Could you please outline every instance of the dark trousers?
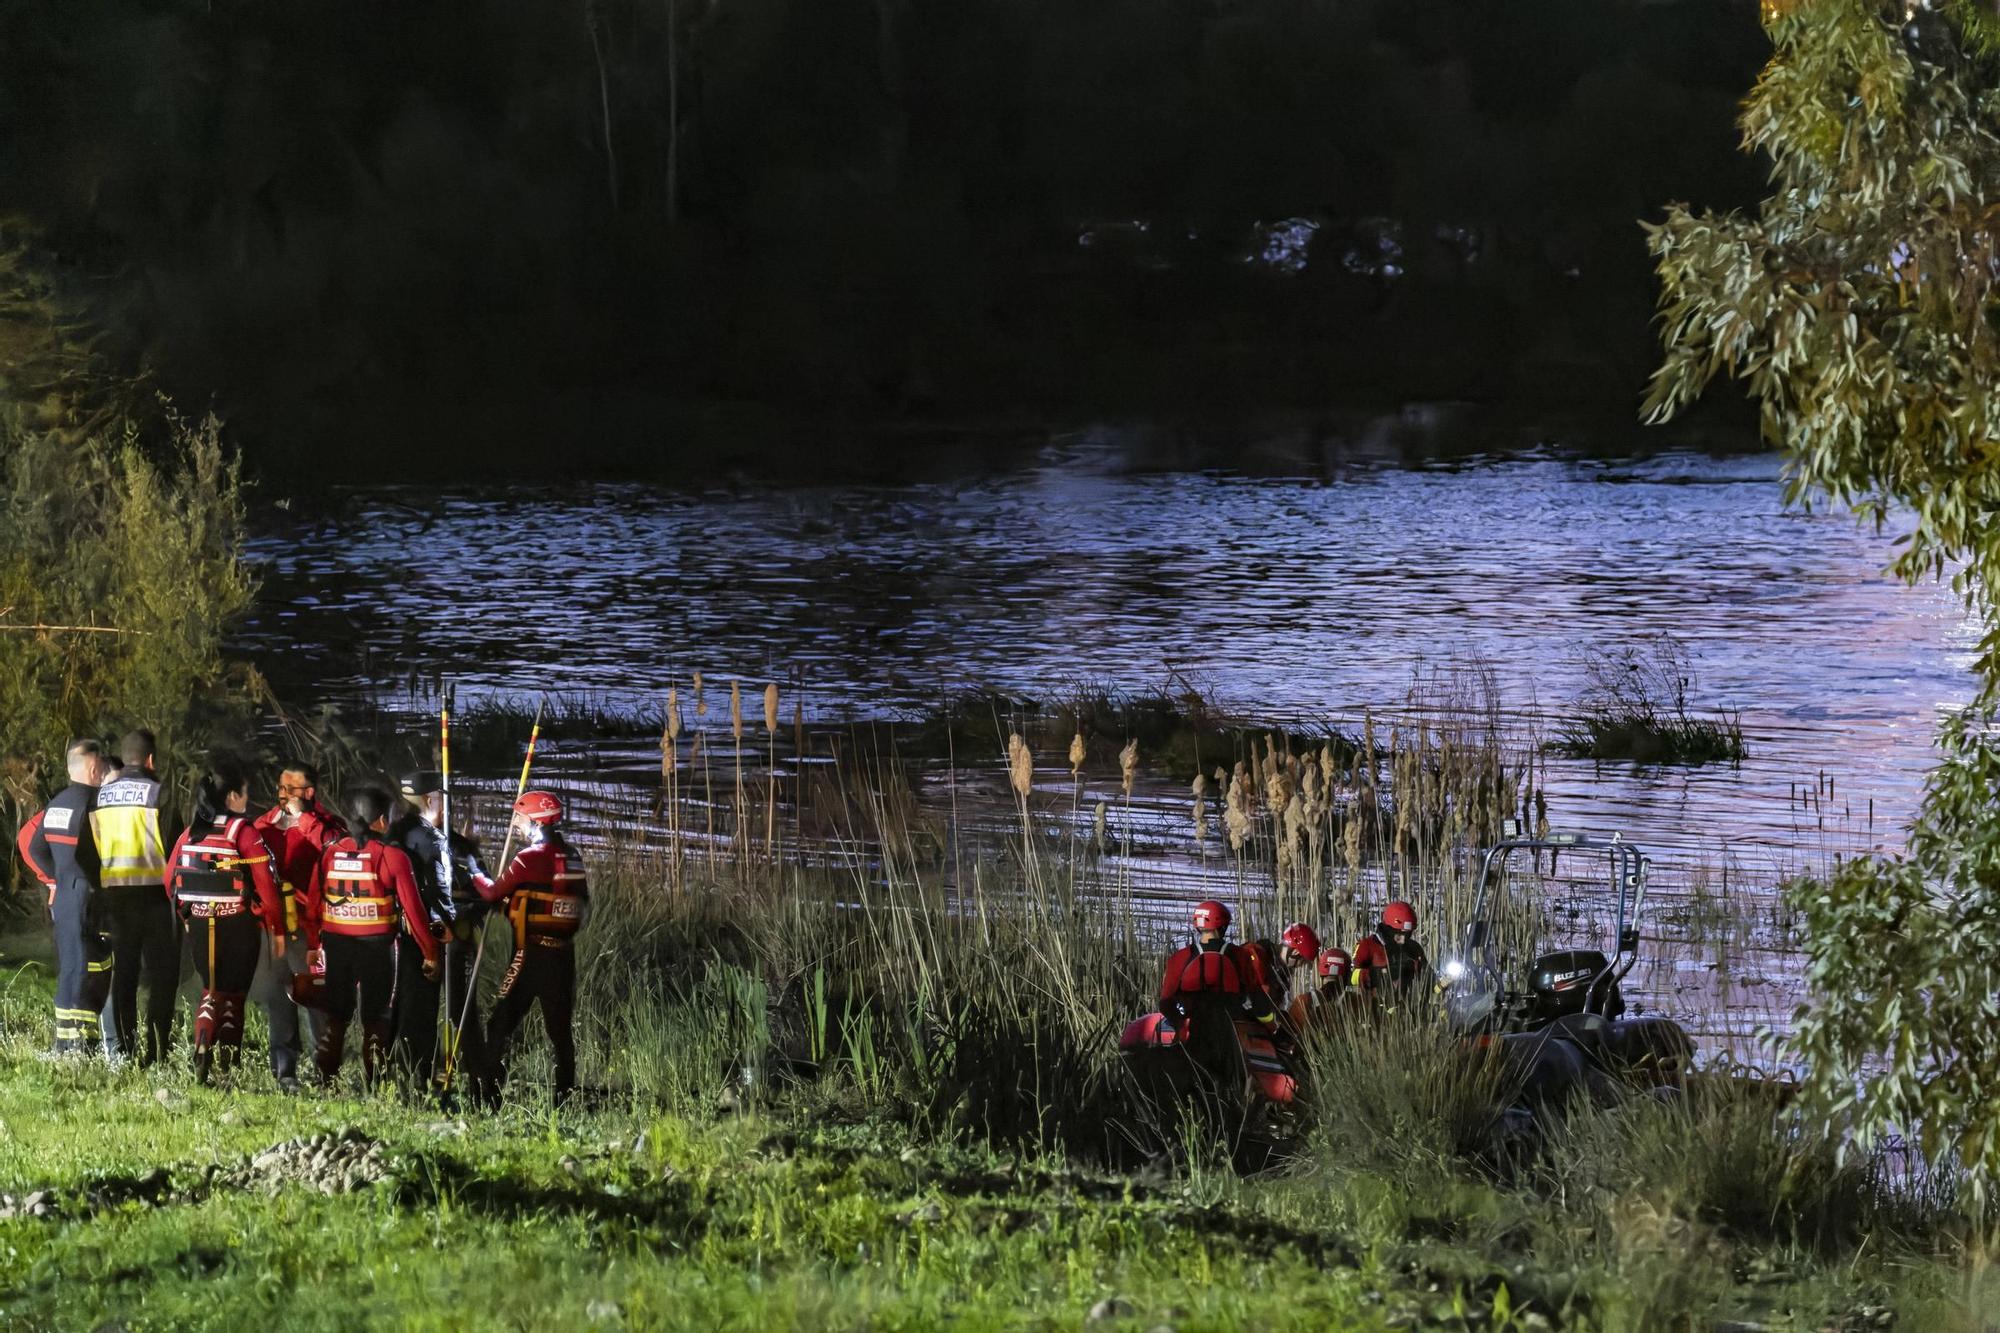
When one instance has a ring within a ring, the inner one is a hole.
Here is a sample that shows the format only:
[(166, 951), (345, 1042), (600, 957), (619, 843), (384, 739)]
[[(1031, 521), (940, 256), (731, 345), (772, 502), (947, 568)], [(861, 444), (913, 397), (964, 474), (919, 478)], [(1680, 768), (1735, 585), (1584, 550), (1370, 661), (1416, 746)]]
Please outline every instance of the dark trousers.
[(516, 950), (502, 983), (486, 1028), (492, 1082), (496, 1088), (505, 1080), (505, 1057), (517, 1028), (525, 1019), (530, 1006), (539, 1002), (543, 1024), (554, 1053), (556, 1094), (559, 1100), (575, 1088), (576, 1057), (573, 1032), (575, 969), (573, 946), (529, 943)]
[(421, 951), (407, 943), (400, 944), (396, 989), (393, 1053), (406, 1078), (423, 1087), (443, 1075), (437, 1064), (442, 1023), (456, 1026), (462, 1013), (466, 1016), (456, 1059), (456, 1070), (467, 1072), (482, 1071), (485, 1066), (482, 1027), (477, 1005), (466, 1003), (473, 984), (472, 968), (477, 941), (449, 935), (444, 947), (444, 964), (438, 980), (424, 978)]
[(101, 1044), (100, 1013), (109, 994), (112, 970), (112, 949), (97, 920), (100, 892), (79, 881), (57, 887), (51, 911), (57, 966), (55, 1048), (58, 1052), (94, 1052)]
[(205, 1073), (214, 1051), (225, 1068), (233, 1064), (240, 1051), (244, 1024), (245, 999), (256, 970), (259, 952), (268, 948), (268, 937), (256, 917), (248, 911), (229, 916), (190, 919), (195, 969), (202, 985), (194, 1022), (196, 1069)]
[[(156, 887), (121, 887), (104, 890), (100, 897), (113, 949), (110, 1016), (116, 1053), (149, 1065), (165, 1056), (170, 1039), (180, 968), (180, 926), (172, 905)], [(143, 1049), (139, 1040), (139, 990), (143, 983), (147, 991)]]
[(321, 1076), (329, 1081), (337, 1076), (343, 1062), (347, 1029), (358, 1016), (362, 1028), (363, 1086), (371, 1089), (379, 1078), (386, 1055), (397, 975), (397, 939), (393, 936), (358, 937), (327, 934), (322, 937), (326, 969), (326, 1021), (316, 1040), (315, 1061)]

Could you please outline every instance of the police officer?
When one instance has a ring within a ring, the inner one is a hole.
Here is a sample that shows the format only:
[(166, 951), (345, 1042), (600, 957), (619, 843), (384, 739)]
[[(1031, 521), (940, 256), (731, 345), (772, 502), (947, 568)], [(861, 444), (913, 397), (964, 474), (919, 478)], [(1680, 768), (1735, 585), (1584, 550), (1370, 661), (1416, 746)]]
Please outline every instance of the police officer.
[(66, 751), (68, 785), (45, 806), (25, 851), (39, 877), (52, 884), (50, 907), (57, 961), (56, 1016), (54, 1050), (57, 1054), (90, 1054), (101, 1048), (100, 1013), (108, 996), (113, 964), (111, 944), (101, 929), (100, 861), (90, 821), (105, 769), (102, 745), (94, 739), (77, 739)]
[[(126, 735), (120, 745), (121, 768), (100, 786), (90, 824), (100, 858), (103, 914), (113, 948), (113, 966), (105, 1036), (106, 1053), (114, 1058), (134, 1058), (148, 1066), (165, 1055), (171, 1035), (180, 968), (181, 930), (172, 906), (159, 891), (168, 858), (160, 820), (161, 786), (155, 772), (155, 736), (141, 728)], [(138, 997), (142, 982), (147, 991), (144, 1047), (138, 1044)]]
[(442, 776), (427, 770), (402, 777), (399, 788), (407, 808), (388, 829), (388, 841), (407, 852), (427, 913), (425, 920), (405, 920), (406, 932), (427, 928), (443, 949), (444, 967), (441, 978), (426, 978), (422, 965), (423, 954), (415, 947), (399, 950), (393, 1050), (407, 1077), (422, 1087), (435, 1079), (441, 1007), (445, 1023), (455, 1025), (461, 1013), (466, 1014), (465, 1029), (451, 1058), (466, 1071), (482, 1071), (485, 1063), (477, 1008), (465, 1004), (471, 983), (478, 921), (486, 906), (479, 890), (492, 884), (471, 838), (443, 828), (444, 808)]
[(512, 1036), (532, 1006), (539, 1002), (543, 1025), (554, 1053), (555, 1098), (561, 1103), (575, 1087), (576, 1061), (573, 1028), (575, 984), (574, 938), (588, 920), (589, 898), (583, 863), (557, 826), (564, 815), (561, 801), (549, 792), (528, 790), (515, 803), (511, 827), (524, 844), (497, 882), (478, 887), (486, 901), (503, 903), (513, 934), (514, 952), (488, 1021), (488, 1069), (495, 1089), (505, 1081), (504, 1062)]

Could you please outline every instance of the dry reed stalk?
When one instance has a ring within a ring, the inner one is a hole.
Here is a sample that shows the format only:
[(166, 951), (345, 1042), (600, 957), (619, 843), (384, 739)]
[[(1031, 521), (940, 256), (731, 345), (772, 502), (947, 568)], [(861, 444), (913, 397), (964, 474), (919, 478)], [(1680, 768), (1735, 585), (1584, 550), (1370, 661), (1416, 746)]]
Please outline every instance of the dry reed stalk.
[(1131, 861), (1131, 843), (1133, 824), (1131, 817), (1131, 803), (1133, 790), (1138, 774), (1138, 746), (1136, 738), (1127, 742), (1120, 752), (1119, 758), (1121, 779), (1125, 810), (1124, 827), (1124, 855), (1120, 870), (1119, 881), (1120, 887), (1129, 890), (1129, 877)]
[(712, 777), (709, 760), (709, 749), (704, 732), (697, 731), (692, 744), (701, 754), (704, 794), (705, 832), (705, 862), (712, 868), (715, 862), (715, 828)]
[(1077, 845), (1080, 801), (1082, 787), (1081, 768), (1088, 754), (1081, 729), (1074, 733), (1067, 754), (1072, 773), (1072, 807), (1070, 825), (1066, 837), (1070, 866), (1070, 891), (1073, 898), (1077, 889), (1079, 852)]
[(663, 761), (666, 772), (669, 830), (669, 878), (677, 890), (681, 885), (682, 859), (678, 789), (678, 740), (681, 730), (680, 708), (677, 687), (670, 685), (667, 698), (663, 740)]
[(775, 865), (775, 785), (776, 781), (775, 734), (778, 718), (778, 685), (774, 682), (767, 684), (763, 698), (764, 722), (767, 734), (768, 756), (766, 828), (766, 860)]
[(1006, 740), (1006, 771), (1010, 785), (1014, 788), (1014, 803), (1020, 807), (1020, 866), (1034, 880), (1034, 830), (1028, 816), (1028, 793), (1034, 792), (1034, 755), (1017, 731), (1010, 731)]
[(1206, 860), (1207, 818), (1205, 797), (1209, 779), (1205, 774), (1197, 773), (1191, 784), (1192, 804), (1192, 818), (1195, 837), (1202, 859)]
[(743, 749), (744, 727), (740, 681), (732, 679), (730, 683), (729, 717), (733, 742), (735, 797), (732, 824), (732, 854), (739, 857), (747, 856), (749, 852), (743, 829), (743, 818), (747, 806), (743, 767)]
[(1095, 804), (1093, 820), (1093, 840), (1097, 853), (1101, 856), (1105, 853), (1107, 828), (1108, 802), (1100, 800)]

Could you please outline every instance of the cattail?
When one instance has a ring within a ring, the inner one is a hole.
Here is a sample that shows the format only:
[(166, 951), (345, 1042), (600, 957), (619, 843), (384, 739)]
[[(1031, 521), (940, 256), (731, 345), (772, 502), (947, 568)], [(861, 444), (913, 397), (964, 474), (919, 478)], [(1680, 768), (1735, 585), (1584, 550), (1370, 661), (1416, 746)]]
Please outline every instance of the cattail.
[(1227, 789), (1224, 816), (1224, 824), (1232, 852), (1240, 853), (1250, 835), (1252, 823), (1249, 807), (1249, 780), (1239, 763), (1237, 773), (1230, 781)]
[(1123, 791), (1129, 801), (1138, 772), (1138, 749), (1136, 738), (1127, 742), (1120, 752), (1119, 759)]
[(738, 681), (732, 680), (730, 686), (730, 719), (733, 738), (740, 744), (744, 730), (741, 703), (740, 685)]
[(1106, 846), (1108, 802), (1101, 800), (1094, 807), (1093, 822), (1093, 842), (1100, 855)]
[(1028, 799), (1032, 788), (1033, 766), (1032, 754), (1028, 746), (1017, 731), (1008, 736), (1008, 757), (1011, 782), (1016, 795), (1024, 802)]
[(661, 769), (663, 781), (671, 778), (677, 764), (677, 741), (679, 729), (677, 698), (674, 688), (670, 686), (667, 701), (666, 712), (661, 739)]
[(1351, 805), (1343, 832), (1343, 851), (1350, 875), (1350, 883), (1357, 882), (1363, 865), (1362, 843), (1363, 823), (1362, 812)]
[(1083, 735), (1080, 730), (1074, 736), (1068, 749), (1068, 759), (1072, 772), (1073, 780), (1080, 781), (1080, 771), (1086, 756), (1086, 749)]
[(1283, 809), (1280, 819), (1282, 834), (1277, 850), (1277, 869), (1280, 879), (1297, 876), (1301, 868), (1304, 817), (1301, 800), (1295, 794)]
[(705, 717), (707, 710), (707, 706), (705, 701), (703, 675), (700, 671), (695, 671), (692, 677), (692, 686), (694, 694), (696, 716)]
[(1266, 803), (1274, 818), (1282, 815), (1293, 797), (1293, 780), (1282, 764), (1273, 762), (1267, 769), (1265, 784), (1265, 797)]
[(1198, 844), (1205, 844), (1207, 834), (1206, 793), (1208, 782), (1206, 775), (1197, 773), (1191, 784), (1192, 798), (1192, 816), (1195, 835)]
[(776, 683), (772, 682), (766, 686), (763, 699), (764, 713), (764, 723), (768, 735), (774, 736), (778, 720), (779, 691)]

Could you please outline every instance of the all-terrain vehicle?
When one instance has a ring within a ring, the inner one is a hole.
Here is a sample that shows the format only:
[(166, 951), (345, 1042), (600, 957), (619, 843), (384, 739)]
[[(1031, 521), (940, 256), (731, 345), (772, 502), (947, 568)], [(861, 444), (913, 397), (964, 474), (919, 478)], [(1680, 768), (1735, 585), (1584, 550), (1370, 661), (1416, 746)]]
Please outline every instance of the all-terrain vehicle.
[[(1481, 1047), (1500, 1046), (1508, 1085), (1519, 1102), (1535, 1110), (1559, 1104), (1583, 1092), (1605, 1101), (1624, 1091), (1677, 1088), (1685, 1078), (1695, 1048), (1684, 1028), (1666, 1017), (1627, 1018), (1621, 984), (1637, 961), (1642, 938), (1638, 924), (1647, 893), (1648, 858), (1617, 834), (1605, 842), (1574, 834), (1555, 834), (1541, 838), (1509, 837), (1486, 850), (1459, 950), (1441, 968), (1447, 1018), (1454, 1030)], [(1542, 946), (1542, 905), (1513, 902), (1509, 866), (1515, 856), (1559, 856), (1603, 856), (1610, 874), (1606, 903), (1615, 901), (1615, 929), (1608, 947), (1571, 947), (1529, 954)]]

